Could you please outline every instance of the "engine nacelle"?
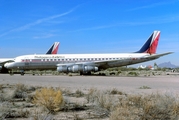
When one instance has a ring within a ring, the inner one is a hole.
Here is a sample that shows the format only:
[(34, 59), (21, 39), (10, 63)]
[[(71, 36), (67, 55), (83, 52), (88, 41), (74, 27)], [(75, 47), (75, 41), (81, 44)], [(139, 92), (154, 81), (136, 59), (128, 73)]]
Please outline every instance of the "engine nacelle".
[(93, 71), (95, 72), (98, 71), (98, 67), (92, 66), (84, 66), (84, 72), (88, 72)]
[(58, 66), (57, 69), (58, 72), (68, 72), (68, 67), (66, 66)]
[(69, 72), (74, 72), (72, 73), (81, 72), (83, 71), (83, 66), (81, 65), (72, 65), (74, 66), (69, 66), (68, 69)]
[(98, 67), (85, 65), (75, 65), (67, 66), (63, 65), (65, 66), (61, 65), (63, 66), (58, 66), (57, 69), (58, 72), (73, 72), (74, 73), (81, 72), (85, 73), (93, 71), (95, 72), (98, 71)]

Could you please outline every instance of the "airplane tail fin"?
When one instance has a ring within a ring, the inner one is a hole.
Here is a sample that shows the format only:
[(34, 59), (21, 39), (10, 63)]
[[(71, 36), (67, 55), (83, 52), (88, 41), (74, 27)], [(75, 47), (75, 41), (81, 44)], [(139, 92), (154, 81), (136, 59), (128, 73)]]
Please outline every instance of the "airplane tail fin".
[(147, 41), (146, 42), (139, 51), (135, 52), (138, 53), (144, 53), (155, 54), (157, 49), (159, 39), (160, 35), (160, 31), (154, 31)]
[(59, 42), (55, 42), (50, 48), (47, 52), (46, 54), (57, 54), (59, 45)]

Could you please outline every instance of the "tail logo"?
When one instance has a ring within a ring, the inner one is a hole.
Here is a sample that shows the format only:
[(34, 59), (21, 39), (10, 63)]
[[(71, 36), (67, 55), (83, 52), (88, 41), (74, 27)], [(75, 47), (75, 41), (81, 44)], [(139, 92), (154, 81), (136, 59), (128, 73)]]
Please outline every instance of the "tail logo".
[(57, 54), (59, 45), (59, 42), (55, 42), (52, 50), (51, 54)]
[(59, 45), (59, 42), (55, 42), (52, 46), (48, 51), (46, 54), (57, 54)]
[(155, 54), (157, 49), (159, 39), (160, 35), (160, 31), (154, 31), (147, 41), (146, 42), (139, 51), (135, 52), (138, 53), (144, 53)]
[(160, 32), (156, 31), (153, 33), (153, 36), (149, 49), (145, 52), (151, 54), (155, 54), (157, 49), (159, 39), (160, 35)]

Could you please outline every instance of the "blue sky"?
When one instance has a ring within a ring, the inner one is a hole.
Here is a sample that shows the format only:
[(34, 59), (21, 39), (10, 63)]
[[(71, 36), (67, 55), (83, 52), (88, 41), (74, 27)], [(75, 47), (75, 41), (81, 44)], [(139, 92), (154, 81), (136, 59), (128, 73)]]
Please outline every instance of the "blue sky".
[(146, 63), (145, 64), (161, 63), (171, 61), (174, 65), (179, 65), (179, 0), (164, 0), (160, 1), (152, 0), (139, 1), (127, 0), (65, 0), (0, 0), (0, 10), (1, 14), (0, 25), (0, 58), (14, 57), (26, 54), (36, 54), (45, 53), (55, 41), (59, 41), (60, 45), (58, 53), (110, 53), (120, 53), (137, 51), (144, 43), (152, 33), (155, 30), (160, 30), (161, 34), (159, 43), (157, 53), (169, 52), (170, 51), (175, 53), (163, 57), (151, 62)]

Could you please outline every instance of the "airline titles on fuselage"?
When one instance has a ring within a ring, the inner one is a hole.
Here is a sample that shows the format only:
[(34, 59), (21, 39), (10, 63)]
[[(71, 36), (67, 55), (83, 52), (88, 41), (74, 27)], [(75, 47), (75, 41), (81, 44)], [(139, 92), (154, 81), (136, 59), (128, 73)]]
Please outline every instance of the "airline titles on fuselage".
[(34, 58), (44, 59), (45, 58), (65, 58), (65, 56), (34, 56)]

